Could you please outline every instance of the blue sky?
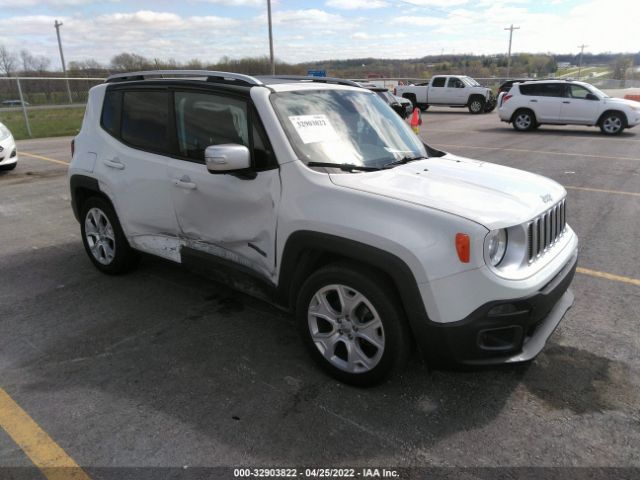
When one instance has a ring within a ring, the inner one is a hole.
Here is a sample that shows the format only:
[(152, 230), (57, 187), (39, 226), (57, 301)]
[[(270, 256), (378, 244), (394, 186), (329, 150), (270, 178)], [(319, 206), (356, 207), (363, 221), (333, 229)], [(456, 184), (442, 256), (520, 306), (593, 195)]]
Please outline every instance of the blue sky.
[[(575, 53), (579, 44), (587, 44), (586, 52), (621, 51), (639, 51), (640, 47), (637, 22), (640, 17), (640, 0), (323, 0), (307, 1), (273, 0), (275, 50), (277, 58), (291, 62), (360, 57), (407, 58), (443, 53), (489, 54), (506, 52), (509, 33), (503, 30), (512, 23), (521, 27), (514, 34), (513, 51)], [(5, 27), (0, 32), (0, 43), (14, 52), (26, 47), (33, 54), (51, 57), (53, 66), (58, 66), (54, 19), (63, 21), (62, 33), (67, 61), (92, 58), (106, 64), (112, 56), (123, 51), (134, 52), (153, 58), (174, 58), (183, 61), (193, 58), (215, 62), (225, 55), (234, 58), (268, 54), (266, 19), (266, 0), (186, 0), (178, 2), (167, 0), (0, 0), (0, 9)]]

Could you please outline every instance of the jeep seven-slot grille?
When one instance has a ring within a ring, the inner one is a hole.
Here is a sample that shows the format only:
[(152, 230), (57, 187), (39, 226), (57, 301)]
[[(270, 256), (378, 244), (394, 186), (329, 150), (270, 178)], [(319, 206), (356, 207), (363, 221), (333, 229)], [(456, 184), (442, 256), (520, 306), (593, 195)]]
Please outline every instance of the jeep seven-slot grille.
[(566, 225), (566, 199), (564, 199), (527, 224), (527, 238), (528, 258), (530, 263), (534, 261), (555, 244), (565, 231)]

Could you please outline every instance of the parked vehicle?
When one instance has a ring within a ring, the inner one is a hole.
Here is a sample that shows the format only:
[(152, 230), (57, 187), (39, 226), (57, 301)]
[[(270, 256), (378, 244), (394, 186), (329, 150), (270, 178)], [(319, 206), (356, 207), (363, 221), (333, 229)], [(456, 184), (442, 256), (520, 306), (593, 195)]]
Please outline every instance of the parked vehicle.
[(406, 118), (413, 112), (413, 103), (409, 100), (403, 97), (397, 96), (398, 95), (393, 95), (397, 102), (401, 104), (404, 108), (406, 113), (405, 119)]
[(212, 272), (225, 271), (225, 283), (248, 289), (295, 313), (297, 325), (312, 357), (332, 376), (358, 386), (379, 382), (403, 365), (415, 344), (432, 363), (497, 364), (528, 361), (536, 356), (574, 301), (569, 287), (576, 268), (578, 238), (566, 221), (566, 190), (554, 181), (523, 171), (455, 156), (424, 144), (386, 103), (374, 93), (339, 80), (326, 78), (298, 80), (205, 71), (160, 71), (114, 75), (90, 91), (81, 131), (74, 140), (69, 176), (72, 205), (89, 259), (102, 273), (121, 274), (135, 267), (141, 251), (202, 270), (212, 264)]
[(599, 126), (603, 133), (609, 135), (618, 135), (626, 128), (631, 128), (640, 123), (640, 102), (616, 98), (611, 98), (595, 87), (587, 83), (577, 81), (557, 80), (544, 80), (546, 81), (527, 82), (514, 84), (508, 93), (499, 95), (499, 115), (501, 120), (512, 124), (516, 130), (523, 131), (535, 129), (542, 124)]
[[(22, 104), (24, 103), (19, 100), (5, 100), (0, 103), (3, 107), (18, 107), (24, 105)], [(30, 103), (26, 101), (24, 101), (24, 102), (25, 107), (30, 105)]]
[(498, 89), (497, 93), (498, 97), (500, 94), (504, 92), (508, 92), (510, 90), (514, 83), (520, 83), (530, 81), (536, 81), (536, 79), (526, 78), (522, 78), (520, 79), (513, 79), (507, 80), (501, 83)]
[(17, 148), (13, 137), (10, 131), (4, 124), (0, 123), (0, 170), (12, 170), (16, 168), (18, 159)]
[(471, 113), (478, 114), (492, 111), (496, 105), (496, 101), (491, 89), (482, 86), (471, 77), (455, 75), (440, 75), (433, 77), (429, 82), (415, 85), (399, 85), (394, 90), (394, 94), (409, 99), (415, 105), (425, 111), (430, 105), (438, 106), (467, 107)]
[(404, 119), (408, 117), (409, 112), (413, 110), (407, 110), (406, 105), (403, 105), (394, 95), (390, 93), (388, 89), (383, 87), (380, 87), (374, 84), (361, 84), (362, 87), (374, 92), (388, 104), (399, 115)]

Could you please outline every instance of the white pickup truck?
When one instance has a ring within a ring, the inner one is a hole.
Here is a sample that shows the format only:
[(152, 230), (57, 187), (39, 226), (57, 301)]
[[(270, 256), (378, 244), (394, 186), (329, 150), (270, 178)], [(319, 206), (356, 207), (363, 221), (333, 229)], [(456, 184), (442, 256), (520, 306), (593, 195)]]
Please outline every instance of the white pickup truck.
[(415, 85), (397, 86), (394, 90), (395, 95), (409, 99), (415, 107), (425, 110), (432, 105), (436, 106), (467, 107), (472, 114), (486, 113), (492, 111), (496, 105), (496, 100), (491, 89), (482, 86), (471, 77), (455, 75), (440, 75), (434, 77), (428, 82)]

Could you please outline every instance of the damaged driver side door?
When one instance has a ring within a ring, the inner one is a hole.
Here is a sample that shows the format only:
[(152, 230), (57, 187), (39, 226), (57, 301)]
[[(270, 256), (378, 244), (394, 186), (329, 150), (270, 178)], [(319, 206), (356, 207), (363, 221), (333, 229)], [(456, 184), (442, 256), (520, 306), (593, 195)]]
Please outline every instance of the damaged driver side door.
[[(170, 160), (169, 173), (172, 183), (172, 198), (184, 246), (210, 254), (243, 266), (271, 279), (275, 268), (275, 238), (277, 215), (281, 189), (278, 166), (256, 113), (245, 98), (195, 91), (175, 91), (173, 98), (176, 142), (179, 156)], [(248, 147), (251, 153), (251, 169), (243, 172), (231, 173), (209, 173), (204, 162), (204, 151), (209, 145), (238, 144)]]

